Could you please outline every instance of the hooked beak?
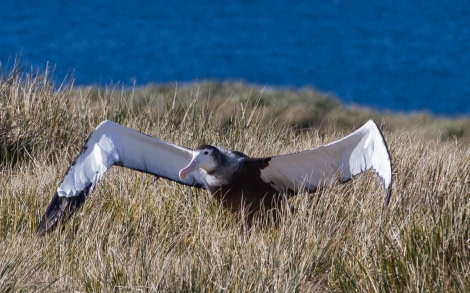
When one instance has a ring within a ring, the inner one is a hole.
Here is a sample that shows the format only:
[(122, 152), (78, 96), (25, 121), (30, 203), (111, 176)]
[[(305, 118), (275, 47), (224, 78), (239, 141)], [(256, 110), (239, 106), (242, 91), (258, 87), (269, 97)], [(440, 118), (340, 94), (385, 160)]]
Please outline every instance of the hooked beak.
[(197, 159), (195, 158), (190, 161), (190, 162), (187, 166), (179, 171), (179, 178), (182, 180), (190, 173), (198, 169), (199, 167), (199, 163)]

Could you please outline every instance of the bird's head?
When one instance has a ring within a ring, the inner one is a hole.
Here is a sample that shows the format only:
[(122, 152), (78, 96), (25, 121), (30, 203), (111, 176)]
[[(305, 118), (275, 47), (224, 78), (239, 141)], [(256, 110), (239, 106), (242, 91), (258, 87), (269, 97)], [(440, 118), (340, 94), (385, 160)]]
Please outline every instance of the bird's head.
[(179, 171), (179, 176), (182, 181), (188, 174), (189, 174), (201, 168), (202, 169), (209, 173), (215, 169), (218, 165), (219, 150), (215, 147), (210, 145), (202, 145), (197, 148), (193, 151), (193, 155), (191, 160), (187, 166)]

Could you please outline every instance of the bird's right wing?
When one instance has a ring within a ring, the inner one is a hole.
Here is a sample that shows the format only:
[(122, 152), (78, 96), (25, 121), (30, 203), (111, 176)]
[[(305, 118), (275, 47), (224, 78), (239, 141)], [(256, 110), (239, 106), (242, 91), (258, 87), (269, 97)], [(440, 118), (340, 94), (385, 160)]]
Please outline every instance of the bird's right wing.
[(198, 172), (194, 172), (182, 180), (178, 176), (180, 170), (188, 164), (192, 157), (192, 151), (147, 135), (110, 121), (103, 121), (91, 134), (83, 147), (82, 151), (69, 168), (59, 186), (55, 195), (41, 221), (38, 231), (42, 234), (57, 224), (64, 214), (73, 212), (86, 198), (108, 169), (114, 165), (121, 166), (162, 177), (185, 185), (206, 188), (204, 177)]

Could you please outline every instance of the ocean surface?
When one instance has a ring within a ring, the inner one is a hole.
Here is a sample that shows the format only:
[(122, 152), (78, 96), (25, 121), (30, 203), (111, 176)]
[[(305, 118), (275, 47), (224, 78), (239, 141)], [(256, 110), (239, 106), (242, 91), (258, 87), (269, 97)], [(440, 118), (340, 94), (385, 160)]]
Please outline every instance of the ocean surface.
[(379, 110), (404, 112), (425, 111), (433, 114), (451, 116), (470, 115), (470, 1), (409, 1), (405, 0), (367, 1), (282, 1), (278, 0), (244, 1), (105, 1), (101, 0), (65, 1), (20, 1), (3, 0), (0, 4), (0, 56), (1, 70), (5, 72), (17, 59), (26, 70), (43, 70), (49, 65), (57, 82), (73, 78), (76, 85), (116, 85), (141, 86), (149, 83), (188, 82), (211, 79), (243, 81), (268, 87), (314, 88), (330, 93), (346, 104), (360, 105)]

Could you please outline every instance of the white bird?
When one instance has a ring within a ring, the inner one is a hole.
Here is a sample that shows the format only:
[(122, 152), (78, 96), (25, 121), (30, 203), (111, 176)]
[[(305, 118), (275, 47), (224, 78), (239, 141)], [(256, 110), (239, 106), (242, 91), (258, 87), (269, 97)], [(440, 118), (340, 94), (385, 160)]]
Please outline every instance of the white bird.
[(208, 190), (225, 207), (233, 211), (250, 206), (250, 213), (264, 207), (269, 208), (274, 207), (288, 197), (300, 192), (313, 192), (321, 186), (342, 183), (368, 170), (374, 170), (384, 191), (385, 205), (389, 202), (391, 194), (392, 174), (390, 155), (382, 133), (374, 122), (370, 120), (356, 131), (341, 139), (323, 146), (300, 152), (263, 158), (251, 158), (241, 152), (229, 151), (210, 145), (203, 145), (193, 150), (175, 145), (128, 128), (110, 121), (103, 121), (91, 134), (85, 143), (81, 152), (67, 171), (44, 215), (38, 227), (38, 233), (42, 234), (53, 229), (59, 222), (68, 218), (86, 199), (108, 169), (114, 165), (125, 167), (147, 173), (183, 184)]

